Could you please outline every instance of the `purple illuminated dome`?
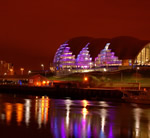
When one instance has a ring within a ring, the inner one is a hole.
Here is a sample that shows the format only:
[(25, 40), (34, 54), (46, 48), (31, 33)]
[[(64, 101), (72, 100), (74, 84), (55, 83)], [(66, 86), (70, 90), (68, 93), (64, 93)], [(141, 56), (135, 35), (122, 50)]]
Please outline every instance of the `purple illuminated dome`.
[(90, 37), (79, 37), (71, 39), (67, 41), (58, 48), (53, 61), (54, 65), (55, 66), (57, 70), (65, 69), (78, 70), (88, 70), (102, 68), (106, 67), (108, 68), (115, 67), (119, 67), (137, 65), (150, 65), (150, 43), (149, 41), (141, 40), (131, 37), (123, 36), (119, 37), (113, 38), (112, 39), (102, 38), (95, 39)]

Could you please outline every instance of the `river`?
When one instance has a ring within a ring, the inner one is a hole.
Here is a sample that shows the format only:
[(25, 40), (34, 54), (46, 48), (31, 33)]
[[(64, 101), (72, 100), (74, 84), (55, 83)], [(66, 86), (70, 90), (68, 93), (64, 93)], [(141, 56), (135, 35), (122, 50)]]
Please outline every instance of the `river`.
[(24, 95), (4, 94), (0, 94), (0, 137), (9, 138), (9, 137), (20, 138), (54, 138), (66, 138), (70, 137), (75, 138), (128, 138), (150, 138), (150, 105), (142, 105), (126, 103), (102, 101), (75, 100), (67, 99), (53, 99), (49, 97), (45, 96), (30, 96)]

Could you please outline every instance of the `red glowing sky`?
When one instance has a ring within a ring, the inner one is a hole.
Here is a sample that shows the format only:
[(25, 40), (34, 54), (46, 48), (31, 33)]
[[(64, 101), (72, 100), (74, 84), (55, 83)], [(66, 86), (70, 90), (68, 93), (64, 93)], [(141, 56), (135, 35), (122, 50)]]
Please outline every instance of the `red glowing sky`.
[(59, 45), (72, 37), (83, 36), (110, 38), (118, 36), (132, 36), (137, 38), (146, 40), (150, 40), (150, 0), (1, 0), (0, 3), (0, 59), (3, 60), (14, 63), (16, 68), (24, 67), (26, 69), (40, 69), (40, 64), (43, 63), (47, 67), (50, 61), (52, 62), (54, 54)]

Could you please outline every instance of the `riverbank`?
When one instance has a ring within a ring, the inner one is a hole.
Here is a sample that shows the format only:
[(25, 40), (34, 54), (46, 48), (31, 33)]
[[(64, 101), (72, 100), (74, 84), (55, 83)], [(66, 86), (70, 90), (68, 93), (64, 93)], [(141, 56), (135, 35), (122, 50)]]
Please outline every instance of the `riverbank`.
[(56, 98), (60, 99), (63, 98), (80, 99), (98, 100), (107, 100), (112, 99), (110, 100), (120, 101), (123, 95), (121, 91), (116, 89), (110, 89), (102, 88), (104, 89), (96, 88), (68, 88), (50, 87), (34, 87), (24, 86), (6, 85), (0, 85), (0, 93), (16, 94), (27, 95), (44, 96), (48, 96), (52, 98)]

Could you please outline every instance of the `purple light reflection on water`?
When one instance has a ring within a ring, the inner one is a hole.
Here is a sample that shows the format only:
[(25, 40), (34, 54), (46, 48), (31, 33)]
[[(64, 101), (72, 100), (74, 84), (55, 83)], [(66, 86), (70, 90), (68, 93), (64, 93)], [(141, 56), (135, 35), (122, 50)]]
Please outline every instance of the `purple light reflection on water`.
[(105, 138), (104, 132), (101, 130), (100, 132), (100, 136), (98, 137), (102, 138)]
[(82, 120), (82, 137), (86, 137), (86, 119), (84, 117)]
[(74, 132), (73, 130), (75, 138), (78, 138), (78, 128), (77, 123), (74, 123)]
[(109, 133), (109, 138), (114, 138), (112, 128), (112, 124), (110, 124)]
[(62, 119), (61, 122), (61, 138), (66, 138), (66, 132), (65, 128), (64, 119)]
[(96, 138), (98, 137), (97, 128), (95, 127), (93, 131), (93, 136)]
[(54, 127), (52, 131), (54, 131), (55, 138), (59, 138), (59, 134), (57, 122), (57, 118), (55, 118), (54, 121)]
[[(52, 107), (47, 110), (47, 106), (41, 110), (41, 101), (38, 105), (37, 98), (27, 98), (31, 99), (31, 106), (28, 106), (30, 113), (31, 120), (30, 118), (27, 128), (25, 121), (29, 118), (26, 114), (26, 110), (24, 107), (21, 111), (19, 107), (15, 109), (15, 104), (20, 103), (25, 106), (26, 104), (25, 100), (21, 97), (17, 96), (13, 100), (13, 96), (4, 98), (2, 93), (0, 99), (0, 106), (1, 104), (0, 112), (0, 124), (1, 135), (4, 134), (6, 138), (10, 134), (7, 132), (11, 131), (13, 135), (13, 137), (30, 138), (31, 136), (36, 135), (35, 138), (47, 137), (62, 138), (67, 138), (71, 137), (80, 138), (84, 137), (88, 138), (92, 137), (96, 138), (99, 137), (103, 138), (130, 137), (136, 137), (136, 134), (139, 138), (143, 138), (150, 136), (149, 129), (150, 123), (149, 119), (150, 107), (142, 104), (142, 108), (138, 105), (132, 104), (109, 102), (100, 101), (66, 100), (68, 101), (62, 100), (52, 99), (48, 101), (49, 105), (48, 107)], [(41, 123), (41, 128), (38, 127), (38, 118), (42, 122), (41, 120), (42, 116), (47, 118), (45, 124)], [(20, 119), (20, 125), (17, 124), (16, 118)], [(66, 122), (66, 116), (70, 118)], [(19, 112), (16, 117), (16, 112), (20, 111)], [(42, 112), (45, 110), (46, 108), (46, 112)]]
[(81, 123), (79, 123), (78, 126), (78, 138), (82, 136), (81, 133), (82, 135), (81, 130)]
[(89, 122), (87, 129), (87, 137), (90, 138), (91, 136), (91, 124)]

